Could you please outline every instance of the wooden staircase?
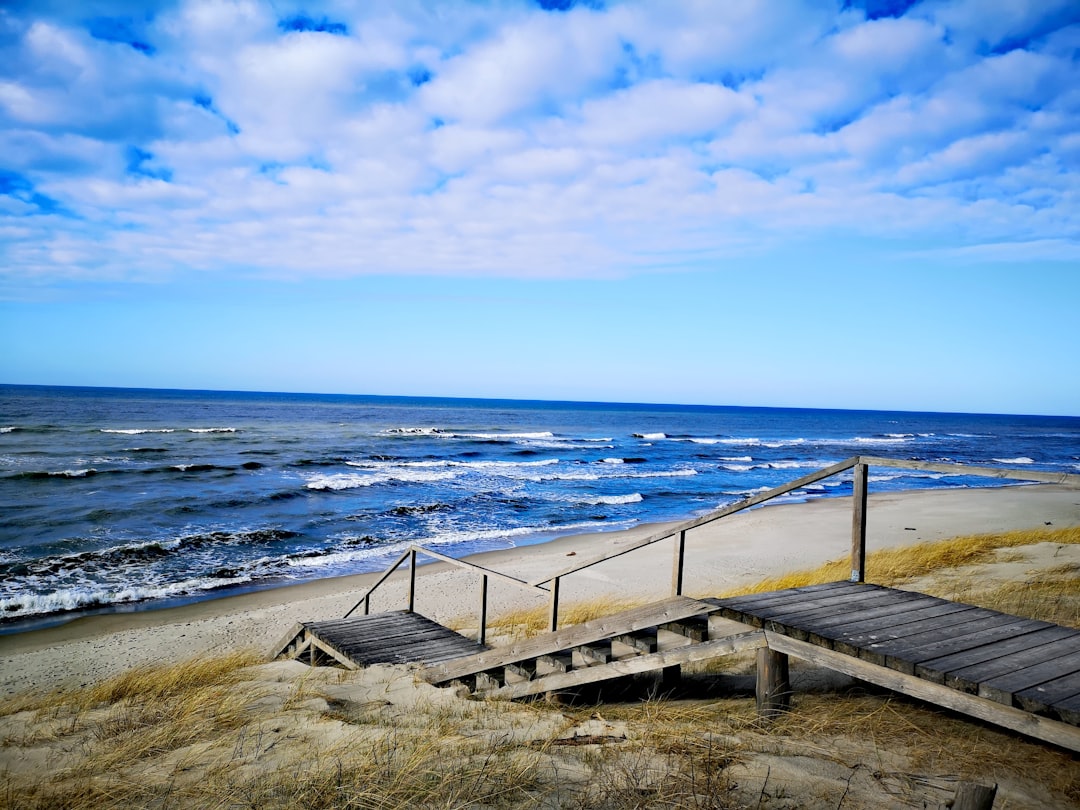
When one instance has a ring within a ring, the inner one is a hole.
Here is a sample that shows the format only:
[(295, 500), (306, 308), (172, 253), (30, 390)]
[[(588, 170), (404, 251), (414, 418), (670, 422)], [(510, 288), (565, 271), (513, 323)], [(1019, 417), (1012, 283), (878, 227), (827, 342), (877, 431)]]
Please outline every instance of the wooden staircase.
[(475, 694), (505, 698), (519, 698), (555, 691), (562, 691), (619, 677), (655, 671), (765, 646), (765, 633), (747, 625), (721, 618), (711, 600), (697, 600), (679, 596), (517, 642), (509, 646), (480, 652), (466, 657), (424, 666), (419, 675), (432, 684), (462, 683)]

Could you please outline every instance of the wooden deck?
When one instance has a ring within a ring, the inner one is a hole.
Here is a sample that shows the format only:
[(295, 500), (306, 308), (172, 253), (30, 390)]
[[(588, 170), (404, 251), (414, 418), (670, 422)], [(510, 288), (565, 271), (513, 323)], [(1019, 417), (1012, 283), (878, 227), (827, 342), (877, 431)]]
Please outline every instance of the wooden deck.
[(469, 656), (485, 649), (485, 647), (417, 613), (408, 611), (392, 611), (364, 616), (299, 624), (293, 627), (279, 646), (276, 656), (291, 658), (306, 657), (312, 663), (334, 663), (353, 669), (378, 663), (435, 663)]
[(1080, 631), (907, 591), (863, 583), (839, 582), (710, 601), (719, 609), (720, 615), (764, 630), (770, 650), (789, 654), (1076, 750), (1080, 749)]
[(678, 596), (535, 637), (514, 644), (423, 668), (422, 677), (433, 684), (462, 682), (477, 694), (507, 698), (519, 698), (555, 691), (566, 691), (588, 684), (641, 673), (659, 671), (690, 662), (711, 659), (745, 649), (763, 647), (766, 639), (760, 630), (711, 616), (717, 611), (709, 602)]
[(760, 709), (767, 715), (788, 705), (787, 655), (1080, 752), (1080, 631), (912, 592), (856, 582), (836, 582), (724, 599), (695, 599), (679, 596), (490, 650), (416, 613), (400, 611), (296, 625), (276, 649), (277, 656), (356, 668), (376, 663), (421, 663), (421, 677), (433, 684), (461, 683), (477, 694), (515, 699), (579, 686), (757, 649)]

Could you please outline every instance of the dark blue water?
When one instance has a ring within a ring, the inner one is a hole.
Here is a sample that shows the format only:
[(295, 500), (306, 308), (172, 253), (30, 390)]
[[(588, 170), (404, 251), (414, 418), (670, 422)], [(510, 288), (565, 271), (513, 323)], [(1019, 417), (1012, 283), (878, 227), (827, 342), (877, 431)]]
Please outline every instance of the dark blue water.
[[(1080, 471), (1080, 418), (272, 394), (0, 386), (0, 613), (7, 622), (55, 613), (136, 605), (149, 607), (321, 577), (381, 569), (411, 541), (457, 555), (542, 541), (570, 533), (597, 532), (695, 516), (859, 453), (1071, 472)], [(870, 479), (873, 490), (1000, 484), (991, 480), (889, 470)], [(799, 499), (851, 494), (850, 476), (839, 476), (790, 496)]]

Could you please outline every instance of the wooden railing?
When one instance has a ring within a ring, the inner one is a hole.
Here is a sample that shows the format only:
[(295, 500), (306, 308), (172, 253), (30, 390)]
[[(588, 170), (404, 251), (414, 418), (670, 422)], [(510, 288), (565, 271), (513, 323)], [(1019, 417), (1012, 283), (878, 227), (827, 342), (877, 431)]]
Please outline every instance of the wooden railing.
[(365, 615), (369, 612), (371, 595), (405, 560), (409, 559), (408, 611), (415, 610), (416, 557), (420, 553), (465, 569), (473, 570), (481, 574), (478, 640), (483, 644), (486, 638), (488, 577), (492, 577), (548, 597), (549, 630), (557, 630), (561, 582), (563, 578), (609, 560), (671, 538), (674, 542), (671, 595), (682, 595), (686, 536), (688, 531), (764, 503), (824, 479), (853, 470), (853, 500), (851, 546), (851, 581), (860, 582), (865, 580), (866, 528), (869, 470), (870, 466), (939, 472), (951, 475), (975, 476), (1056, 484), (1080, 488), (1080, 475), (1013, 468), (981, 466), (923, 461), (901, 460), (869, 456), (855, 456), (699, 517), (662, 529), (616, 551), (600, 555), (539, 579), (527, 581), (415, 545), (410, 546), (383, 574), (345, 615), (347, 617), (363, 604)]
[(343, 618), (347, 618), (363, 605), (363, 615), (369, 615), (372, 594), (400, 567), (405, 560), (409, 560), (409, 570), (407, 594), (407, 610), (411, 612), (415, 611), (417, 555), (422, 554), (467, 570), (475, 571), (480, 574), (480, 602), (478, 614), (478, 642), (483, 645), (486, 641), (487, 610), (488, 604), (488, 581), (491, 577), (534, 592), (547, 593), (548, 589), (537, 585), (533, 585), (512, 576), (465, 561), (457, 559), (418, 545), (412, 544), (406, 550), (382, 575), (345, 614)]

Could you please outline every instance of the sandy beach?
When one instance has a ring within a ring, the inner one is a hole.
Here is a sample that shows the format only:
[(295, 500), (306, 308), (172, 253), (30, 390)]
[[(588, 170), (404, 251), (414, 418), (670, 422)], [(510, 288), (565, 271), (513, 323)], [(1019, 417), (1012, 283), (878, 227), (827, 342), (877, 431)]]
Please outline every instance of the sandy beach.
[[(30, 689), (78, 686), (139, 665), (177, 661), (201, 654), (251, 647), (267, 653), (295, 622), (339, 617), (354, 605), (377, 574), (323, 580), (166, 609), (84, 617), (54, 628), (0, 637), (0, 692), (8, 695)], [(774, 575), (810, 567), (848, 555), (851, 529), (851, 498), (834, 498), (756, 508), (695, 529), (687, 534), (685, 592), (696, 596), (719, 593)], [(1039, 527), (1080, 525), (1080, 491), (1046, 484), (985, 489), (934, 490), (871, 495), (868, 522), (868, 550), (895, 547), (959, 535)], [(602, 596), (642, 599), (665, 596), (670, 590), (673, 541), (662, 541), (564, 578), (562, 604)], [(627, 545), (664, 527), (650, 524), (620, 533), (575, 535), (544, 544), (475, 555), (470, 561), (525, 580), (536, 580)], [(439, 562), (419, 567), (416, 610), (436, 619), (468, 626), (478, 604), (478, 575)], [(508, 609), (544, 605), (544, 595), (494, 581), (489, 590), (489, 612), (495, 616)], [(373, 600), (373, 610), (404, 608), (405, 584), (400, 575), (386, 582)]]

